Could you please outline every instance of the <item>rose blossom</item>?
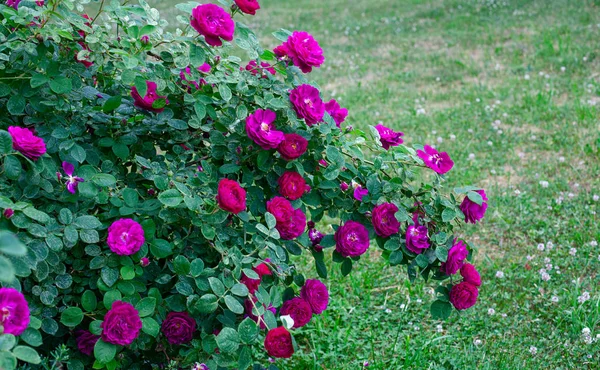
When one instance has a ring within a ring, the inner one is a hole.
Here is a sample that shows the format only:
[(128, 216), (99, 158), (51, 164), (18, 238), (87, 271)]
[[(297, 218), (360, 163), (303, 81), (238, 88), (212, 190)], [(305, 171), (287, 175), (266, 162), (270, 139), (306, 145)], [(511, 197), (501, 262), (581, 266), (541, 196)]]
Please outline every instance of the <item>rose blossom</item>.
[(192, 340), (196, 327), (196, 321), (186, 312), (169, 312), (166, 317), (161, 326), (161, 331), (165, 336), (167, 340), (170, 344), (182, 344), (190, 342)]
[(481, 284), (481, 279), (480, 275), (474, 266), (470, 264), (465, 264), (461, 267), (460, 272), (461, 276), (462, 276), (464, 281), (474, 285), (476, 286), (480, 286)]
[(285, 223), (290, 221), (294, 212), (294, 210), (290, 202), (286, 199), (282, 197), (275, 197), (268, 201), (266, 207), (268, 212), (274, 215), (276, 219), (277, 223)]
[(251, 299), (252, 300), (248, 299), (244, 302), (244, 306), (246, 311), (246, 316), (251, 318), (254, 321), (258, 323), (261, 329), (265, 329), (266, 325), (264, 319), (264, 314), (257, 317), (258, 312), (253, 311), (255, 304), (260, 305), (265, 309), (266, 314), (266, 310), (270, 311), (274, 314), (276, 314), (276, 308), (271, 305), (265, 308), (264, 304), (258, 302), (257, 298), (251, 295)]
[(364, 188), (359, 184), (357, 183), (353, 183), (354, 190), (353, 197), (360, 202), (368, 193), (368, 189)]
[(30, 320), (30, 312), (28, 304), (23, 294), (15, 289), (13, 288), (3, 287), (5, 288), (0, 288), (0, 325), (2, 326), (4, 334), (11, 334), (17, 336), (21, 335), (28, 327)]
[(279, 192), (285, 197), (291, 200), (296, 200), (302, 197), (304, 193), (310, 191), (310, 186), (307, 185), (304, 179), (301, 175), (296, 172), (292, 171), (285, 171), (278, 180)]
[(246, 131), (249, 138), (251, 139), (262, 148), (266, 150), (277, 148), (284, 139), (284, 133), (280, 131), (275, 130), (275, 127), (273, 123), (276, 119), (276, 113), (270, 110), (258, 109), (246, 118)]
[(349, 189), (349, 185), (345, 182), (341, 182), (343, 183), (340, 183), (340, 190), (343, 192), (347, 191)]
[(478, 296), (478, 288), (474, 285), (465, 281), (453, 286), (450, 291), (449, 296), (449, 300), (457, 310), (463, 310), (467, 309), (471, 307), (476, 303)]
[(75, 332), (77, 346), (79, 351), (87, 356), (91, 356), (93, 353), (94, 347), (96, 343), (100, 338), (100, 336), (95, 335), (90, 332), (86, 330), (79, 330)]
[(142, 98), (135, 86), (132, 86), (131, 91), (131, 95), (134, 100), (134, 106), (143, 109), (153, 112), (159, 113), (165, 110), (163, 108), (153, 108), (154, 102), (160, 99), (165, 99), (166, 104), (170, 104), (166, 96), (159, 96), (157, 93), (157, 84), (152, 81), (146, 81), (147, 88), (146, 95)]
[(277, 223), (275, 228), (279, 231), (281, 239), (286, 240), (292, 240), (300, 236), (304, 231), (306, 227), (306, 216), (301, 209), (296, 209), (293, 213), (290, 221), (285, 223)]
[(380, 141), (384, 149), (389, 150), (389, 148), (393, 146), (397, 146), (403, 143), (403, 139), (401, 138), (404, 134), (401, 132), (395, 132), (391, 129), (379, 123), (375, 128), (378, 132), (380, 136)]
[(34, 161), (46, 153), (46, 146), (42, 138), (35, 136), (31, 130), (15, 126), (9, 126), (8, 131), (12, 138), (13, 144), (13, 149), (18, 151), (26, 157)]
[(264, 341), (264, 346), (269, 356), (276, 358), (289, 358), (293, 355), (294, 351), (291, 335), (284, 327), (278, 327), (268, 331)]
[[(255, 293), (259, 286), (261, 282), (263, 276), (268, 275), (272, 275), (270, 268), (264, 263), (262, 263), (253, 268), (253, 271), (257, 273), (259, 277), (258, 279), (253, 279), (242, 273), (242, 276), (240, 280), (248, 289), (251, 294)], [(270, 259), (266, 259), (267, 262), (270, 262)]]
[[(187, 81), (197, 89), (201, 86), (206, 84), (206, 81), (204, 79), (200, 79), (197, 83), (197, 81), (191, 81), (187, 79), (192, 77), (192, 71), (190, 67), (186, 67), (185, 69), (180, 71), (180, 77), (183, 81)], [(203, 64), (203, 65), (197, 68), (198, 71), (204, 74), (206, 74), (210, 73), (211, 69), (210, 65), (206, 63)]]
[(309, 323), (312, 317), (312, 309), (309, 303), (302, 298), (296, 297), (292, 299), (284, 302), (280, 310), (280, 316), (290, 315), (294, 321), (293, 328), (299, 328), (304, 326)]
[(14, 210), (12, 208), (8, 208), (4, 210), (3, 215), (6, 219), (11, 219), (14, 214)]
[(235, 24), (230, 15), (219, 6), (212, 4), (204, 4), (198, 6), (192, 10), (191, 25), (194, 29), (204, 36), (207, 43), (212, 46), (221, 46), (222, 44), (221, 38), (227, 41), (232, 41), (235, 28)]
[(379, 236), (384, 237), (388, 237), (399, 232), (400, 224), (396, 218), (394, 214), (398, 211), (398, 207), (392, 203), (384, 203), (375, 207), (372, 212), (372, 221), (375, 231)]
[(326, 103), (325, 104), (325, 109), (330, 116), (332, 117), (335, 122), (337, 127), (340, 127), (345, 120), (348, 115), (348, 109), (340, 107), (340, 104), (334, 99), (333, 99)]
[(241, 187), (237, 181), (231, 180), (225, 178), (220, 180), (218, 187), (217, 201), (219, 205), (223, 210), (236, 214), (238, 214), (246, 209), (246, 191)]
[(74, 170), (74, 165), (68, 162), (62, 162), (62, 168), (66, 175), (66, 185), (67, 189), (70, 193), (75, 194), (78, 186), (79, 182), (83, 182), (85, 180), (83, 178), (75, 176), (73, 176)]
[(107, 243), (111, 251), (119, 255), (131, 255), (139, 251), (141, 247), (145, 242), (144, 231), (141, 225), (137, 222), (131, 219), (126, 218), (113, 222), (108, 229), (108, 234)]
[(422, 159), (427, 166), (439, 174), (444, 174), (451, 170), (454, 164), (454, 163), (446, 152), (439, 152), (435, 149), (428, 145), (424, 145), (424, 151), (420, 150), (417, 150), (418, 157)]
[(452, 275), (461, 269), (464, 264), (464, 261), (468, 255), (468, 251), (465, 244), (462, 240), (455, 239), (453, 245), (450, 249), (448, 253), (447, 261), (442, 263), (440, 269), (447, 275)]
[(430, 246), (429, 242), (428, 231), (427, 227), (423, 225), (419, 225), (418, 218), (415, 214), (414, 221), (414, 225), (409, 225), (406, 232), (406, 245), (407, 249), (417, 254), (421, 253)]
[(290, 92), (290, 100), (293, 106), (293, 107), (299, 118), (305, 119), (307, 125), (310, 126), (321, 122), (325, 111), (325, 108), (319, 94), (319, 90), (310, 85), (304, 84), (297, 87)]
[(107, 312), (101, 325), (102, 331), (101, 337), (104, 342), (125, 346), (129, 345), (138, 337), (142, 324), (138, 311), (130, 304), (122, 301), (115, 301), (113, 304), (111, 309)]
[(150, 261), (148, 257), (142, 257), (140, 260), (140, 265), (143, 267), (147, 267), (150, 263)]
[(310, 228), (308, 233), (309, 239), (311, 242), (312, 246), (316, 246), (317, 245), (321, 242), (324, 237), (324, 235), (316, 229), (314, 228)]
[(239, 7), (240, 11), (247, 14), (254, 15), (255, 15), (256, 11), (256, 10), (260, 9), (260, 6), (257, 0), (234, 0), (236, 5)]
[(344, 257), (355, 257), (364, 254), (369, 247), (369, 234), (364, 225), (354, 221), (347, 221), (344, 225), (340, 226), (334, 235), (334, 238), (336, 242), (336, 251)]
[(294, 65), (301, 69), (303, 73), (308, 73), (312, 71), (312, 67), (319, 67), (324, 61), (323, 51), (316, 40), (307, 32), (299, 31), (294, 31), (282, 45), (278, 49), (277, 54), (287, 55), (292, 61)]
[(289, 161), (296, 159), (306, 152), (308, 145), (308, 140), (301, 136), (297, 134), (293, 133), (287, 133), (289, 134), (284, 134), (284, 138), (278, 146), (277, 150), (283, 159)]
[(468, 196), (464, 198), (460, 206), (461, 211), (465, 214), (465, 222), (474, 224), (483, 218), (488, 206), (487, 201), (488, 199), (484, 190), (482, 189), (474, 191), (479, 194), (480, 194), (483, 200), (482, 204), (480, 205), (470, 200)]
[(301, 290), (300, 296), (307, 302), (308, 302), (311, 307), (314, 314), (320, 314), (327, 308), (329, 301), (329, 293), (327, 287), (320, 281), (316, 279), (307, 279), (305, 283)]

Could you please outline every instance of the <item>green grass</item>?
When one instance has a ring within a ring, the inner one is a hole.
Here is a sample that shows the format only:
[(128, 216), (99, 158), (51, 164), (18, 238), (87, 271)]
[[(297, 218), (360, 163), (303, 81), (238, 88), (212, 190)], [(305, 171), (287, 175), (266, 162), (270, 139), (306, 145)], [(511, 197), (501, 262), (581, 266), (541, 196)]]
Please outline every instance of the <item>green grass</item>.
[[(430, 283), (408, 284), (404, 269), (386, 266), (374, 248), (357, 264), (352, 274), (344, 279), (336, 268), (328, 282), (332, 299), (328, 310), (295, 335), (301, 350), (289, 361), (276, 361), (282, 369), (360, 369), (367, 360), (371, 369), (594, 369), (600, 361), (600, 341), (586, 345), (582, 339), (582, 328), (589, 327), (594, 339), (600, 332), (600, 249), (591, 242), (600, 240), (599, 201), (593, 201), (593, 194), (600, 194), (600, 1), (578, 0), (294, 0), (261, 0), (262, 9), (257, 16), (243, 19), (256, 30), (267, 48), (279, 44), (269, 33), (280, 28), (305, 30), (313, 34), (325, 51), (327, 62), (310, 76), (322, 87), (325, 97), (336, 97), (350, 112), (348, 123), (361, 128), (381, 122), (405, 133), (407, 143), (433, 143), (450, 153), (456, 164), (448, 177), (448, 187), (467, 183), (485, 187), (491, 202), (483, 224), (466, 228), (464, 237), (479, 247), (475, 260), (484, 280), (477, 306), (442, 323), (432, 319), (427, 311), (432, 299)], [(149, 1), (170, 16), (176, 26), (172, 1)], [(550, 281), (542, 281), (539, 270), (551, 262)], [(577, 297), (588, 291), (592, 299), (580, 304)], [(553, 244), (553, 249), (537, 250), (538, 243)], [(306, 265), (307, 276), (317, 276), (311, 265)], [(504, 272), (504, 278), (496, 278), (497, 271)], [(577, 248), (574, 257), (568, 251)]]

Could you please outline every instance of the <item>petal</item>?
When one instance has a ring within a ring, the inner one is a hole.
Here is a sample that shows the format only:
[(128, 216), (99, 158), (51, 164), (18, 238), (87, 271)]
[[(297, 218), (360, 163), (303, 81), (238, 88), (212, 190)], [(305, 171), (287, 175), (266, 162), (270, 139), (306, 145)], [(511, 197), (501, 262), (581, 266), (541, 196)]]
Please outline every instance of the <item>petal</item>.
[(62, 163), (62, 167), (66, 175), (72, 175), (74, 171), (74, 165), (70, 163), (65, 161), (63, 162)]

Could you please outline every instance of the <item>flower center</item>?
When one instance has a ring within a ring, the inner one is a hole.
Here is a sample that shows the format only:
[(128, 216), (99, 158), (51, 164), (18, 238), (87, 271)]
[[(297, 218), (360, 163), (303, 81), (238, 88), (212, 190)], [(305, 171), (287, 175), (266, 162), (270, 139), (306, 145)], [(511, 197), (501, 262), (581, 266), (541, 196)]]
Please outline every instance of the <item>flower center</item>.
[(5, 323), (10, 317), (10, 312), (9, 307), (2, 307), (0, 310), (0, 321), (1, 323)]
[(295, 150), (297, 150), (297, 145), (298, 144), (294, 143), (290, 145), (292, 146), (291, 147)]
[(429, 157), (429, 160), (436, 164), (437, 165), (439, 165), (442, 160), (442, 158), (438, 155), (440, 154), (434, 154)]
[(265, 132), (269, 132), (270, 128), (268, 124), (263, 122), (260, 125), (261, 130)]
[(311, 100), (307, 98), (304, 101), (305, 104), (312, 108), (313, 106), (313, 104)]
[(358, 235), (357, 237), (356, 233), (353, 232), (348, 235), (347, 240), (351, 242), (355, 242), (358, 241)]
[(128, 232), (124, 232), (121, 234), (121, 238), (122, 242), (127, 243), (129, 235)]
[(389, 217), (386, 216), (382, 217), (381, 222), (383, 224), (387, 224), (388, 222), (388, 218)]

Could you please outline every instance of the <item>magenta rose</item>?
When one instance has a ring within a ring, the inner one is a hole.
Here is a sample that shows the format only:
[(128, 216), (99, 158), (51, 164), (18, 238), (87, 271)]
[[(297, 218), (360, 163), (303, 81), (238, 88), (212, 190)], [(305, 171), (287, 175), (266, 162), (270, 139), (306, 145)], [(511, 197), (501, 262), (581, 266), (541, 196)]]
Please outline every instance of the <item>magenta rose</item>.
[(246, 131), (249, 138), (251, 139), (262, 148), (266, 150), (277, 148), (284, 139), (284, 133), (276, 130), (273, 122), (276, 120), (276, 115), (274, 111), (259, 109), (246, 118)]
[(161, 331), (165, 336), (168, 342), (173, 345), (177, 345), (187, 343), (191, 341), (196, 330), (196, 321), (186, 312), (169, 312), (166, 317), (161, 326)]
[(449, 296), (449, 300), (457, 310), (464, 310), (469, 308), (473, 306), (477, 302), (478, 294), (478, 290), (477, 286), (467, 282), (462, 282), (453, 286), (450, 291)]
[(409, 225), (407, 229), (405, 237), (406, 241), (406, 245), (407, 249), (417, 254), (421, 253), (425, 250), (430, 247), (427, 227), (423, 225), (419, 225), (417, 217), (414, 217), (414, 225)]
[(66, 182), (66, 188), (70, 193), (75, 194), (77, 190), (78, 184), (81, 182), (85, 182), (83, 178), (77, 176), (73, 176), (74, 170), (74, 165), (68, 162), (64, 161), (62, 164), (63, 171), (65, 172)]
[(87, 356), (91, 356), (93, 353), (94, 347), (96, 343), (100, 338), (100, 336), (95, 335), (90, 332), (86, 330), (79, 330), (75, 333), (77, 346), (79, 351)]
[(364, 196), (368, 195), (368, 189), (364, 188), (359, 184), (355, 183), (353, 183), (354, 190), (353, 195), (354, 198), (360, 202), (361, 202), (364, 197)]
[(260, 6), (257, 0), (234, 0), (236, 5), (237, 5), (242, 12), (247, 14), (254, 15), (255, 15), (256, 11), (260, 9)]
[(307, 185), (303, 177), (299, 173), (292, 171), (285, 171), (278, 180), (279, 192), (285, 197), (291, 200), (296, 200), (302, 197), (306, 192), (310, 191), (310, 186)]
[(348, 111), (346, 108), (342, 108), (338, 102), (334, 99), (333, 99), (326, 103), (325, 104), (325, 109), (327, 112), (333, 119), (338, 127), (343, 123), (348, 115)]
[(46, 146), (42, 138), (35, 136), (31, 130), (15, 126), (9, 126), (8, 131), (12, 138), (13, 144), (13, 149), (19, 152), (29, 159), (36, 160), (46, 153)]
[(460, 270), (464, 264), (464, 261), (468, 255), (468, 251), (465, 244), (462, 240), (455, 239), (453, 245), (448, 252), (448, 256), (447, 261), (441, 264), (441, 269), (446, 275), (450, 275), (454, 274)]
[(108, 234), (107, 243), (111, 251), (119, 255), (131, 255), (139, 251), (145, 240), (144, 231), (141, 225), (137, 222), (131, 219), (120, 219), (112, 223), (108, 230)]
[(487, 201), (488, 199), (484, 190), (482, 189), (480, 190), (476, 190), (477, 193), (480, 194), (483, 200), (482, 204), (480, 205), (472, 201), (467, 197), (464, 198), (460, 206), (461, 211), (465, 214), (465, 222), (474, 224), (483, 218), (488, 206)]
[(344, 225), (340, 226), (334, 235), (334, 237), (336, 244), (336, 251), (344, 257), (355, 257), (364, 254), (369, 247), (370, 242), (368, 230), (360, 223), (353, 221), (347, 221)]
[(164, 108), (153, 108), (153, 104), (160, 99), (165, 99), (166, 104), (170, 104), (166, 96), (159, 96), (157, 93), (157, 84), (152, 81), (146, 81), (147, 89), (145, 96), (141, 97), (136, 87), (132, 85), (131, 91), (131, 95), (134, 100), (134, 106), (138, 107), (138, 108), (158, 113), (164, 111)]
[(401, 132), (395, 132), (391, 129), (379, 123), (375, 128), (378, 132), (380, 136), (380, 141), (384, 149), (389, 150), (389, 148), (393, 146), (397, 146), (403, 143), (403, 139), (401, 138), (404, 134)]
[(254, 310), (254, 305), (258, 306), (262, 305), (263, 309), (270, 311), (274, 314), (276, 314), (276, 308), (270, 305), (266, 308), (263, 304), (259, 303), (257, 297), (251, 296), (252, 301), (248, 298), (244, 303), (246, 314), (246, 316), (251, 318), (254, 321), (258, 323), (261, 329), (265, 329), (266, 325), (262, 315), (258, 316), (256, 315), (259, 313)]
[(285, 302), (282, 306), (280, 310), (280, 316), (290, 315), (294, 322), (293, 328), (299, 328), (304, 326), (309, 323), (312, 317), (312, 309), (309, 303), (304, 300), (304, 298), (296, 297), (292, 299)]
[(240, 213), (246, 209), (246, 191), (241, 187), (237, 181), (231, 180), (224, 178), (219, 181), (218, 188), (217, 200), (219, 205), (223, 210), (236, 214)]
[(464, 281), (468, 283), (472, 284), (476, 286), (480, 286), (481, 284), (481, 279), (480, 275), (474, 266), (470, 264), (465, 264), (461, 267), (460, 272), (461, 276), (462, 276)]
[(240, 66), (240, 70), (244, 70), (249, 71), (252, 75), (257, 76), (255, 75), (260, 75), (264, 78), (267, 78), (264, 71), (266, 71), (275, 76), (276, 72), (276, 71), (269, 63), (265, 62), (261, 62), (260, 67), (258, 67), (258, 65), (256, 61), (255, 60), (251, 60), (246, 66), (245, 68), (241, 67)]
[(302, 70), (302, 72), (307, 73), (311, 72), (313, 67), (319, 67), (324, 61), (323, 51), (316, 40), (307, 32), (299, 31), (294, 31), (288, 38), (286, 42), (282, 45), (285, 54), (292, 60), (293, 64)]
[[(189, 80), (192, 78), (192, 71), (190, 67), (186, 67), (185, 69), (180, 71), (180, 77), (183, 81), (187, 81), (197, 89), (199, 89), (202, 85), (206, 84), (206, 82), (203, 78), (198, 81)], [(209, 73), (211, 70), (211, 66), (206, 63), (205, 62), (202, 66), (198, 67), (198, 71), (205, 74)]]
[(284, 139), (279, 145), (277, 149), (283, 159), (289, 161), (296, 159), (306, 152), (308, 145), (308, 140), (301, 136), (297, 134), (293, 133), (284, 134)]
[(221, 46), (222, 43), (221, 39), (232, 42), (235, 29), (235, 24), (230, 15), (225, 10), (218, 6), (213, 4), (202, 4), (193, 9), (191, 20), (191, 26), (202, 35), (204, 36), (207, 43), (212, 46)]
[(306, 227), (306, 216), (301, 209), (296, 209), (293, 213), (290, 221), (283, 223), (277, 223), (276, 228), (279, 232), (282, 239), (285, 240), (292, 240), (302, 235)]
[(115, 301), (113, 304), (111, 309), (107, 312), (101, 325), (102, 331), (101, 337), (104, 342), (125, 346), (129, 345), (137, 338), (142, 327), (142, 322), (137, 311), (131, 304), (120, 301)]
[(30, 312), (28, 304), (23, 294), (15, 289), (13, 288), (3, 287), (5, 288), (0, 288), (0, 323), (3, 329), (3, 334), (11, 334), (17, 336), (21, 335), (28, 327), (30, 320)]
[(325, 108), (319, 94), (319, 90), (310, 85), (304, 84), (297, 87), (290, 92), (290, 100), (293, 106), (293, 107), (299, 118), (305, 119), (307, 125), (311, 126), (320, 122), (321, 122), (325, 111)]
[(268, 331), (264, 341), (264, 346), (269, 356), (276, 358), (289, 358), (294, 354), (294, 349), (292, 340), (291, 335), (284, 327), (278, 327)]
[(314, 314), (320, 314), (327, 308), (329, 301), (329, 293), (327, 287), (320, 281), (316, 279), (308, 279), (305, 283), (301, 290), (300, 296), (307, 302), (308, 302), (311, 307)]
[(268, 212), (274, 215), (276, 219), (277, 223), (285, 223), (291, 221), (294, 210), (290, 202), (286, 199), (282, 197), (275, 197), (268, 201), (266, 207)]
[(398, 207), (392, 203), (384, 203), (375, 207), (372, 212), (372, 221), (375, 231), (379, 236), (384, 237), (388, 237), (399, 232), (400, 224), (396, 218), (394, 214), (398, 211)]
[(430, 146), (426, 145), (424, 147), (424, 151), (420, 150), (417, 150), (417, 156), (423, 160), (426, 166), (430, 168), (439, 174), (444, 174), (451, 170), (454, 164), (454, 163), (446, 152), (439, 152), (435, 149)]

